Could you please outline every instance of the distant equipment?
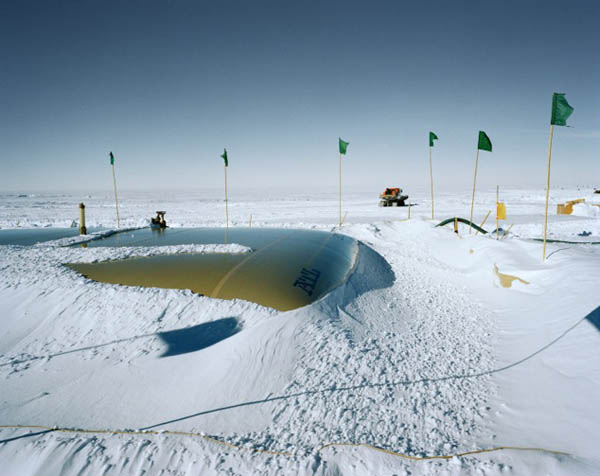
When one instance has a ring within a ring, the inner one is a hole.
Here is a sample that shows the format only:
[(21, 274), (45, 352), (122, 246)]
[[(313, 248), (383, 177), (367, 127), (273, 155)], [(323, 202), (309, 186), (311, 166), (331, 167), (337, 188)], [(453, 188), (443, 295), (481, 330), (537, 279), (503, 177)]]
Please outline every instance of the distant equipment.
[(158, 216), (151, 218), (151, 228), (156, 229), (163, 229), (167, 227), (167, 224), (165, 219), (164, 216), (166, 213), (166, 211), (156, 211), (157, 215)]
[(568, 201), (567, 202), (563, 204), (564, 203), (557, 204), (557, 214), (562, 215), (568, 215), (572, 214), (573, 210), (573, 206), (580, 203), (584, 203), (585, 199), (582, 198), (580, 199)]
[(380, 199), (379, 206), (387, 207), (390, 206), (408, 206), (405, 202), (409, 197), (406, 195), (402, 195), (402, 189), (398, 188), (386, 188), (384, 192), (380, 195)]

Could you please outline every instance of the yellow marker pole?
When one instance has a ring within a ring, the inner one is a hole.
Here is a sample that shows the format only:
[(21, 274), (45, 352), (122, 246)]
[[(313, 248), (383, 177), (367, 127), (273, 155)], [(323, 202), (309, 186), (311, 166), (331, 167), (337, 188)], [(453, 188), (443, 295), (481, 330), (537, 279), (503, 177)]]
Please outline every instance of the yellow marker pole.
[(503, 235), (501, 239), (504, 239), (507, 234), (509, 233), (512, 228), (514, 224), (511, 224)]
[(227, 167), (225, 164), (224, 169), (224, 174), (225, 182), (224, 180), (225, 186), (225, 201), (226, 221), (226, 229), (225, 242), (227, 242), (228, 238), (228, 204), (227, 183)]
[[(482, 228), (488, 218), (491, 213), (491, 210), (489, 210), (482, 222), (481, 221), (480, 228)], [(476, 236), (479, 232), (477, 229), (475, 234)]]
[(339, 156), (339, 227), (343, 226), (342, 225), (342, 210), (341, 191), (341, 169), (342, 171), (341, 165), (341, 161), (342, 155), (340, 151)]
[(543, 245), (543, 262), (546, 258), (546, 242), (547, 232), (548, 210), (549, 193), (550, 177), (551, 153), (553, 134), (553, 125), (550, 126), (549, 147), (547, 169), (547, 180), (546, 189), (545, 212), (544, 228)]
[(252, 223), (252, 215), (251, 213), (249, 220), (249, 226), (251, 229)]
[(472, 200), (470, 218), (470, 222), (469, 233), (471, 234), (472, 225), (473, 219), (474, 199), (476, 183), (478, 164), (479, 148), (477, 148), (477, 150), (475, 168), (473, 187)]
[(497, 185), (496, 213), (496, 228), (497, 240), (499, 240), (499, 221), (498, 212), (499, 194), (499, 186)]
[(120, 228), (120, 222), (119, 211), (117, 193), (116, 177), (115, 173), (114, 164), (115, 163), (111, 164), (112, 168), (113, 181), (116, 207), (117, 223), (117, 228)]
[(409, 202), (408, 209), (408, 219), (410, 219), (411, 215), (411, 205)]
[(80, 225), (79, 227), (80, 235), (86, 235), (87, 231), (85, 221), (85, 206), (82, 202), (79, 205), (80, 214), (79, 212), (80, 220)]
[(430, 176), (431, 188), (432, 208), (432, 221), (434, 218), (434, 190), (433, 183), (432, 162), (432, 147), (430, 146), (429, 154), (430, 168)]

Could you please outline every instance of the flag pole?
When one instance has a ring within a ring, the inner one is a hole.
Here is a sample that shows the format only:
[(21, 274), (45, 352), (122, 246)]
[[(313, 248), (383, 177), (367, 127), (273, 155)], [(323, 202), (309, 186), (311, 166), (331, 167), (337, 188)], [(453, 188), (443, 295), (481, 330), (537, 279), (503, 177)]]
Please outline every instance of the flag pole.
[(432, 163), (432, 147), (430, 146), (429, 154), (430, 170), (431, 193), (432, 203), (432, 221), (434, 218), (434, 191), (433, 184)]
[(342, 205), (341, 196), (341, 157), (342, 155), (340, 151), (339, 156), (339, 227), (343, 226), (342, 225)]
[(496, 199), (497, 197), (496, 204), (496, 230), (497, 240), (499, 240), (499, 222), (498, 213), (499, 193), (499, 187), (497, 184), (497, 194)]
[(475, 168), (474, 179), (472, 196), (472, 200), (470, 217), (470, 221), (469, 234), (471, 234), (472, 228), (473, 217), (474, 201), (475, 190), (477, 173), (478, 164), (479, 148), (478, 146), (477, 150)]
[(224, 165), (224, 173), (225, 193), (225, 201), (226, 221), (226, 235), (225, 240), (227, 243), (228, 231), (228, 204), (227, 183), (227, 167), (228, 166)]
[(112, 170), (114, 188), (115, 200), (116, 208), (117, 224), (117, 228), (120, 228), (120, 220), (118, 203), (117, 192), (116, 176), (115, 174), (114, 163), (111, 164)]
[(548, 211), (549, 192), (550, 178), (551, 152), (553, 135), (553, 123), (550, 127), (549, 144), (549, 148), (547, 168), (547, 181), (546, 188), (545, 211), (544, 227), (543, 246), (543, 262), (546, 258), (546, 241), (547, 233)]

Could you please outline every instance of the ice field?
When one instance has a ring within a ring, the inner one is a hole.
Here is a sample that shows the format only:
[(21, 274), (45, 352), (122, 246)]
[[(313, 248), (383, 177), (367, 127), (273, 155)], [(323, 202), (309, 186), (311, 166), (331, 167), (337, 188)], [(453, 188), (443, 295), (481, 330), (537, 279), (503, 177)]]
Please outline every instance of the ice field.
[[(377, 207), (379, 191), (345, 190), (343, 227), (337, 228), (337, 193), (231, 192), (229, 213), (231, 227), (253, 227), (312, 229), (346, 235), (360, 243), (352, 273), (344, 283), (312, 304), (284, 312), (239, 299), (216, 299), (184, 290), (118, 285), (91, 281), (62, 264), (178, 253), (256, 253), (240, 243), (182, 244), (166, 247), (138, 245), (132, 248), (61, 246), (79, 240), (75, 235), (37, 244), (0, 246), (0, 464), (3, 474), (184, 475), (355, 475), (597, 475), (600, 464), (600, 244), (600, 201), (600, 195), (581, 189), (551, 189), (548, 243), (546, 262), (541, 259), (545, 190), (500, 189), (500, 200), (507, 205), (507, 218), (499, 226), (511, 232), (500, 241), (489, 235), (470, 233), (464, 224), (455, 235), (451, 226), (435, 227), (443, 218), (469, 218), (471, 191), (438, 193), (433, 221), (429, 191), (407, 191), (414, 206), (388, 208)], [(78, 226), (78, 203), (86, 204), (87, 226), (107, 231), (116, 228), (113, 194), (4, 193), (0, 195), (0, 243), (6, 230), (53, 230)], [(224, 227), (224, 203), (218, 190), (203, 192), (123, 192), (120, 197), (121, 229), (145, 227), (156, 210), (166, 210), (169, 227)], [(483, 228), (493, 231), (496, 190), (477, 191), (474, 223), (493, 211)], [(569, 216), (556, 214), (556, 204), (585, 197)]]

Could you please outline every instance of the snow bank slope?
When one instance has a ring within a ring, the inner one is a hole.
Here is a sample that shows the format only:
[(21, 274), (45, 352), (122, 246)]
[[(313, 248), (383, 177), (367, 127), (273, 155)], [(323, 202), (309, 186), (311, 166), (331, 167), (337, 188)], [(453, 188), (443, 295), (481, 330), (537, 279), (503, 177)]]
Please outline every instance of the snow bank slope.
[[(248, 302), (215, 300), (182, 291), (125, 287), (91, 282), (60, 266), (60, 262), (89, 260), (91, 249), (22, 248), (6, 247), (0, 258), (0, 340), (0, 423), (111, 429), (123, 428), (203, 432), (237, 446), (233, 449), (202, 438), (178, 435), (43, 433), (0, 443), (0, 460), (18, 474), (76, 474), (87, 471), (91, 474), (200, 474), (482, 474), (589, 474), (600, 463), (591, 443), (598, 440), (598, 411), (593, 405), (600, 385), (597, 350), (600, 333), (588, 319), (548, 348), (517, 365), (510, 365), (546, 346), (597, 306), (598, 254), (594, 249), (572, 249), (554, 254), (544, 265), (539, 262), (539, 245), (508, 239), (497, 242), (481, 236), (461, 237), (419, 219), (403, 223), (352, 224), (343, 231), (363, 242), (354, 275), (347, 284), (310, 306), (281, 314)], [(543, 447), (570, 452), (572, 457), (535, 452), (499, 451), (449, 460), (413, 461), (364, 447), (321, 447), (329, 442), (363, 443), (415, 456), (444, 455), (502, 445)], [(503, 289), (493, 267), (503, 272), (530, 282)], [(1, 429), (0, 441), (20, 437), (26, 430)], [(199, 326), (215, 336), (209, 345), (195, 333)], [(562, 388), (570, 381), (581, 397), (575, 398)], [(285, 453), (277, 455), (242, 450), (237, 447)]]

